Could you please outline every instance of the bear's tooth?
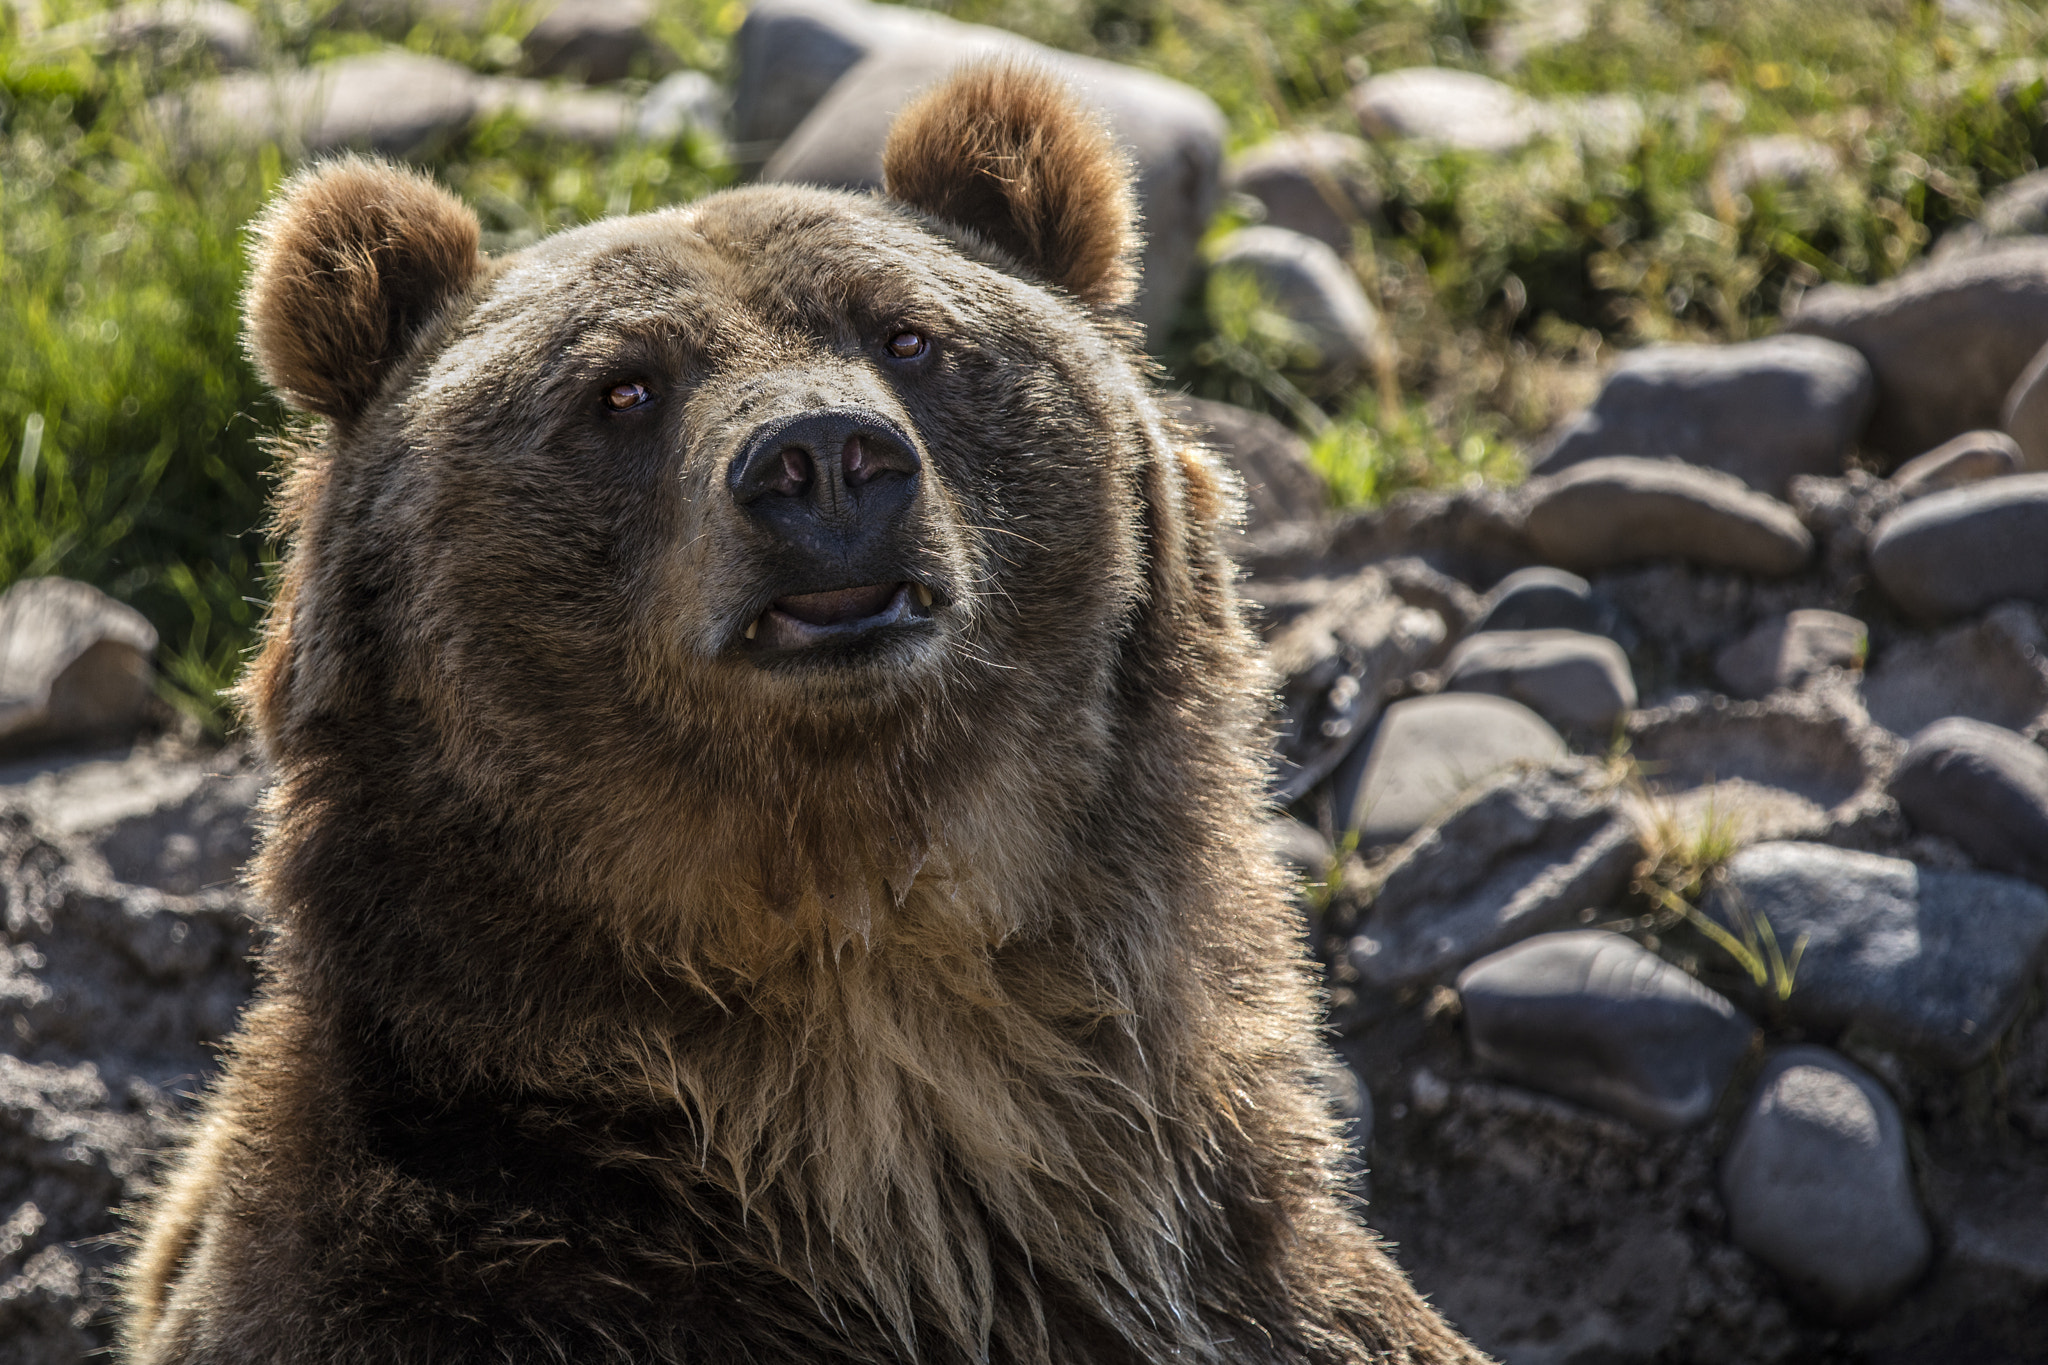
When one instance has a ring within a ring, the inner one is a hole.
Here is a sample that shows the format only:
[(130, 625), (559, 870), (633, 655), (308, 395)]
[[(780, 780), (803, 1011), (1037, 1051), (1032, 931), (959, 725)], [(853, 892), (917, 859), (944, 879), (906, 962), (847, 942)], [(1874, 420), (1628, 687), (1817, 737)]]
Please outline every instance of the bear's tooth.
[(752, 640), (756, 638), (758, 630), (759, 622), (758, 618), (750, 622), (745, 631), (745, 639)]
[(932, 592), (922, 583), (913, 584), (919, 603), (927, 609), (933, 606), (934, 599)]

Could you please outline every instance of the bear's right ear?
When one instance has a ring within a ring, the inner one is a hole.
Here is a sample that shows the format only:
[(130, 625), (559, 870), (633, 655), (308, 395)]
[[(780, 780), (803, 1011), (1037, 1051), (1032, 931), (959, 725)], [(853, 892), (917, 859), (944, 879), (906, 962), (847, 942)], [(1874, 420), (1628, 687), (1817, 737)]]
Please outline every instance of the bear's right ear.
[(295, 405), (347, 424), (363, 413), (389, 371), (422, 328), (473, 279), (481, 266), (478, 220), (470, 209), (422, 174), (351, 156), (316, 167), (294, 178), (254, 226), (253, 269), (244, 300), (247, 343), (261, 374)]
[(969, 66), (911, 104), (892, 125), (884, 153), (884, 184), (890, 196), (935, 218), (972, 230), (1017, 260), (1026, 269), (1097, 308), (1120, 308), (1134, 293), (1135, 214), (1128, 167), (1101, 121), (1089, 114), (1054, 75), (1013, 60)]

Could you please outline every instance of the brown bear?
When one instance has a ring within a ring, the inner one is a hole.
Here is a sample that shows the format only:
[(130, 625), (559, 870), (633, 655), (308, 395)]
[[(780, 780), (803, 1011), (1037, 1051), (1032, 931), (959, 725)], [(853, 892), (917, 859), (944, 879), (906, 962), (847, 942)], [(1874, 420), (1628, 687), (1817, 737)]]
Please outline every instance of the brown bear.
[(1216, 534), (1230, 503), (1208, 457), (1166, 422), (1117, 310), (1131, 292), (1132, 196), (1109, 136), (1042, 73), (989, 65), (962, 73), (905, 113), (891, 135), (886, 196), (761, 186), (563, 233), (501, 260), (481, 257), (473, 214), (417, 174), (349, 159), (301, 175), (261, 222), (246, 310), (254, 358), (287, 399), (327, 421), (292, 459), (280, 516), (293, 547), (242, 699), (277, 769), (256, 880), (274, 917), (264, 980), (181, 1158), (146, 1212), (126, 1284), (122, 1348), (129, 1362), (932, 1362), (1479, 1361), (1409, 1286), (1343, 1198), (1307, 975), (1281, 877), (1260, 840), (1262, 679)]

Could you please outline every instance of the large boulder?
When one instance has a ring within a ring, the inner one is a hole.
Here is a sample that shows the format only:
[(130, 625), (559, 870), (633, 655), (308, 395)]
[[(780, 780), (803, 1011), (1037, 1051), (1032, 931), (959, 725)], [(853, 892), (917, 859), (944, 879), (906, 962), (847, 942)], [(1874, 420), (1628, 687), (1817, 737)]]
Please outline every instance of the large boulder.
[(1897, 463), (1968, 430), (1999, 426), (2007, 398), (2015, 382), (2048, 340), (2048, 243), (2022, 242), (1930, 264), (1874, 286), (1828, 285), (1806, 294), (1787, 329), (1826, 338), (1853, 346), (1867, 358), (1877, 379), (1877, 402), (1863, 441)]
[(522, 42), (529, 72), (540, 77), (564, 76), (588, 82), (612, 82), (674, 62), (674, 56), (651, 33), (656, 8), (651, 0), (554, 0), (528, 32)]
[(1855, 1026), (1873, 1040), (1917, 1054), (1934, 1064), (1960, 1070), (1984, 1058), (2017, 1016), (2048, 942), (2048, 892), (2026, 881), (1994, 873), (1946, 871), (1883, 856), (1805, 842), (1755, 844), (1732, 857), (1708, 904), (1710, 913), (1738, 933), (1751, 921), (1766, 921), (1786, 954), (1802, 937), (1806, 942), (1784, 1007), (1793, 1020), (1809, 1028), (1835, 1030)]
[(1920, 1275), (1933, 1255), (1932, 1238), (1916, 1197), (1903, 1124), (1895, 1102), (1871, 1076), (1826, 1048), (1801, 1046), (1783, 1049), (1768, 1062), (1725, 1156), (1720, 1182), (1735, 1243), (1778, 1272), (1798, 1296), (1829, 1317), (1854, 1322), (1875, 1316)]
[(2018, 475), (1922, 497), (1888, 516), (1874, 528), (1867, 548), (1871, 569), (1888, 596), (1910, 615), (1929, 620), (1945, 620), (1973, 614), (2008, 598), (2048, 604), (2048, 510), (2048, 473)]
[(1838, 474), (1870, 413), (1875, 388), (1869, 365), (1850, 347), (1813, 337), (1784, 336), (1723, 346), (1665, 346), (1630, 352), (1609, 376), (1591, 407), (1571, 423), (1533, 468), (1548, 474), (1603, 455), (1671, 456), (1735, 475), (1753, 487), (1781, 498), (1796, 474)]
[(1342, 389), (1369, 372), (1385, 344), (1380, 316), (1355, 275), (1330, 246), (1305, 234), (1274, 226), (1257, 226), (1232, 232), (1215, 245), (1210, 267), (1219, 276), (1242, 275), (1292, 327), (1306, 355), (1304, 366), (1319, 389)]
[(1768, 577), (1781, 577), (1803, 569), (1812, 555), (1814, 540), (1790, 507), (1728, 475), (1676, 461), (1610, 456), (1579, 463), (1559, 474), (1533, 481), (1525, 493), (1524, 531), (1531, 544), (1549, 562), (1584, 573), (1647, 560), (1676, 559)]
[(150, 660), (158, 641), (156, 631), (139, 613), (87, 585), (58, 577), (18, 581), (0, 597), (0, 754), (17, 754), (52, 745), (111, 742), (128, 736), (142, 720), (152, 681)]
[(828, 70), (844, 55), (858, 53), (766, 160), (762, 180), (873, 190), (882, 185), (882, 155), (889, 127), (908, 100), (967, 60), (1006, 54), (1041, 63), (1069, 82), (1083, 101), (1103, 117), (1131, 159), (1144, 239), (1139, 296), (1132, 309), (1154, 350), (1162, 347), (1195, 259), (1196, 247), (1219, 197), (1224, 121), (1214, 102), (1188, 86), (1139, 69), (1047, 49), (1002, 30), (965, 25), (888, 6), (803, 0), (801, 6), (776, 5), (760, 30), (740, 42), (741, 73), (734, 108), (736, 134), (744, 143), (771, 124), (763, 111), (800, 105), (810, 78), (776, 74), (789, 57), (768, 36), (781, 31), (818, 56), (817, 72)]
[(1432, 67), (1415, 67), (1371, 76), (1353, 89), (1351, 107), (1365, 135), (1377, 141), (1413, 140), (1474, 153), (1497, 154), (1517, 150), (1549, 130), (1542, 107), (1507, 85), (1475, 73)]
[(1473, 963), (1456, 980), (1474, 1057), (1505, 1078), (1599, 1108), (1657, 1129), (1685, 1128), (1709, 1116), (1756, 1033), (1755, 1025), (1722, 996), (1620, 934), (1592, 930), (1541, 934)]

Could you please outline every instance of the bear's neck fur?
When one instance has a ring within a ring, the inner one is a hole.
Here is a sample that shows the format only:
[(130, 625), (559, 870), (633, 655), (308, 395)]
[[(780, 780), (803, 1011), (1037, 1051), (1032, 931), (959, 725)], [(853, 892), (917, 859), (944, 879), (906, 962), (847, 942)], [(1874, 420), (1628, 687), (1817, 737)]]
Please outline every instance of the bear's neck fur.
[[(1083, 1315), (1146, 1358), (1206, 1352), (1191, 1294), (1201, 1248), (1226, 1248), (1255, 1230), (1214, 1226), (1221, 1215), (1195, 1194), (1243, 1159), (1248, 1136), (1279, 1121), (1240, 1082), (1297, 1059), (1295, 980), (1246, 971), (1288, 957), (1284, 946), (1236, 940), (1273, 932), (1276, 917), (1239, 915), (1236, 901), (1274, 877), (1259, 853), (1242, 721), (1250, 675), (1240, 655), (1126, 667), (1093, 716), (1070, 718), (1103, 752), (1074, 767), (1125, 775), (1116, 793), (1060, 789), (1065, 766), (1044, 752), (1046, 780), (976, 783), (960, 752), (880, 754), (816, 801), (854, 831), (893, 830), (901, 837), (820, 843), (787, 880), (761, 873), (763, 844), (789, 855), (807, 818), (775, 804), (720, 818), (656, 815), (608, 829), (580, 824), (579, 792), (537, 793), (535, 810), (585, 843), (544, 838), (469, 797), (456, 775), (394, 789), (388, 774), (433, 772), (429, 741), (394, 712), (291, 732), (260, 877), (282, 921), (273, 988), (310, 1038), (378, 1040), (335, 1070), (374, 1076), (375, 1104), (401, 1112), (538, 1104), (642, 1119), (567, 1133), (573, 1160), (635, 1167), (685, 1211), (712, 1199), (736, 1212), (743, 1245), (717, 1249), (802, 1288), (826, 1315), (863, 1314), (903, 1344), (937, 1333), (974, 1358), (999, 1337), (1022, 1359), (1042, 1354), (1048, 1314)], [(1221, 980), (1267, 994), (1229, 1028), (1242, 1054), (1191, 1051), (1183, 1039), (1216, 1037)], [(1235, 790), (1190, 790), (1187, 773), (1236, 773)], [(1014, 774), (1017, 735), (979, 737)], [(867, 844), (882, 852), (828, 869), (817, 860)], [(673, 809), (610, 792), (608, 810)], [(1273, 1189), (1275, 1220), (1292, 1200)]]

